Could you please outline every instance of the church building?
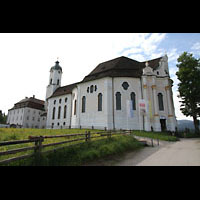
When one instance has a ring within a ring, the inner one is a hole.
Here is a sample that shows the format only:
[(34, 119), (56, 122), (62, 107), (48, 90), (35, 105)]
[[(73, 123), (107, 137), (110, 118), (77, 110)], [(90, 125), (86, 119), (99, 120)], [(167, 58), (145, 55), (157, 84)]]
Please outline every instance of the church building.
[[(105, 129), (109, 130), (114, 129), (124, 129), (153, 131), (175, 131), (177, 124), (176, 120), (173, 100), (172, 87), (173, 82), (170, 78), (168, 66), (168, 58), (166, 54), (164, 56), (151, 60), (140, 62), (123, 56), (101, 63), (81, 81), (70, 85), (61, 86), (61, 80), (63, 71), (58, 61), (56, 61), (55, 66), (51, 67), (50, 72), (49, 83), (46, 90), (46, 96), (45, 107), (47, 111), (47, 115), (46, 128), (52, 128), (56, 129), (65, 128), (84, 128)], [(146, 110), (141, 110), (144, 104)]]

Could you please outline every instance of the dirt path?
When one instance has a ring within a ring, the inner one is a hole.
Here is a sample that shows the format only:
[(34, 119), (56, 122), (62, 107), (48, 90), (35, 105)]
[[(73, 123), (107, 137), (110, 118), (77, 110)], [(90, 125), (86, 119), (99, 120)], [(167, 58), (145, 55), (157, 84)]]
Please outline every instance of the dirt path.
[(181, 139), (180, 141), (176, 142), (162, 142), (161, 141), (160, 146), (148, 147), (132, 152), (129, 152), (124, 154), (120, 156), (112, 156), (105, 159), (100, 160), (97, 162), (92, 162), (86, 165), (93, 166), (196, 166), (194, 165), (200, 166), (200, 139), (194, 139)]

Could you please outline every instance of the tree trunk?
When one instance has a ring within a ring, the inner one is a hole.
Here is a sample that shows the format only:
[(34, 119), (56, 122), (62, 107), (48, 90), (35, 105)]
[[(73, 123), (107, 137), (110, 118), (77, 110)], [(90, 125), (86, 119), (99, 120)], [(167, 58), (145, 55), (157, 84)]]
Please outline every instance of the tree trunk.
[(199, 129), (199, 122), (196, 116), (193, 116), (193, 120), (195, 129), (195, 133), (196, 133), (200, 134)]

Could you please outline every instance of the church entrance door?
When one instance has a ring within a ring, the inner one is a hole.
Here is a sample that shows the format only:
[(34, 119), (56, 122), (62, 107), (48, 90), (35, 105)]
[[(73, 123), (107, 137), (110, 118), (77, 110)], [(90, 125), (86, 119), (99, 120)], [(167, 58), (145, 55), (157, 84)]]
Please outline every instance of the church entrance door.
[(166, 131), (166, 119), (160, 119), (161, 129), (162, 132)]

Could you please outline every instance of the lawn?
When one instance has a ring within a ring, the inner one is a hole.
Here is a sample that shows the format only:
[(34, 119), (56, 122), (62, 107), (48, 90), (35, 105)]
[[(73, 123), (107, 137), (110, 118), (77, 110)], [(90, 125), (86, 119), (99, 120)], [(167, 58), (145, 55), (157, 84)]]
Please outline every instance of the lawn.
[(129, 135), (119, 135), (117, 136), (100, 140), (90, 141), (92, 142), (87, 142), (73, 146), (65, 147), (54, 152), (54, 151), (42, 154), (40, 158), (39, 159), (31, 158), (26, 159), (10, 163), (10, 165), (19, 166), (79, 166), (83, 165), (88, 162), (97, 160), (101, 158), (105, 158), (106, 156), (115, 155), (122, 155), (120, 154), (130, 150), (134, 151), (144, 146), (140, 143), (133, 137)]
[[(20, 140), (24, 140), (29, 138), (29, 136), (41, 136), (56, 135), (60, 135), (80, 133), (86, 133), (84, 132), (90, 129), (35, 129), (15, 128), (0, 128), (0, 142), (7, 141)], [(18, 148), (33, 146), (35, 144), (33, 143), (24, 143), (26, 144), (21, 144), (5, 146), (0, 146), (0, 152)], [(41, 144), (46, 144), (64, 141), (82, 137), (85, 137), (83, 136), (75, 136), (72, 138), (64, 138), (66, 137), (58, 138), (51, 138), (45, 139), (43, 143)], [(8, 158), (26, 154), (27, 153), (33, 153), (33, 150), (30, 150), (26, 152), (21, 152), (16, 154), (0, 156), (0, 160), (3, 160)], [(47, 150), (57, 147), (55, 146), (51, 147), (47, 147), (43, 150)], [(93, 133), (101, 131), (99, 130), (90, 130)], [(68, 145), (70, 144), (62, 144), (64, 145), (59, 145), (59, 147)], [(78, 141), (76, 142), (72, 142), (75, 143), (80, 142)]]
[[(91, 161), (95, 159), (105, 157), (103, 156), (111, 155), (129, 150), (133, 150), (141, 147), (142, 146), (136, 139), (131, 136), (125, 136), (117, 135), (110, 138), (104, 137), (104, 139), (98, 140), (92, 139), (92, 141), (77, 145), (69, 147), (68, 144), (59, 145), (59, 147), (63, 146), (63, 148), (49, 153), (43, 153), (41, 159), (36, 161), (32, 158), (28, 158), (20, 161), (15, 161), (9, 165), (45, 165), (49, 166), (56, 165), (80, 165), (87, 161)], [(0, 128), (0, 141), (19, 140), (26, 139), (30, 136), (40, 136), (40, 135), (44, 136), (49, 135), (59, 135), (77, 133), (85, 133), (86, 129), (61, 129), (57, 130), (39, 129), (24, 129)], [(4, 146), (0, 147), (0, 151), (5, 151), (11, 148), (19, 148), (23, 147), (32, 146), (33, 144), (30, 143), (26, 144), (21, 144), (8, 146)], [(42, 143), (44, 144), (58, 142), (64, 140), (68, 140), (65, 138), (57, 138), (53, 139), (47, 139)], [(17, 155), (21, 155), (26, 153), (21, 152), (13, 155), (0, 156), (0, 160), (9, 158)], [(90, 130), (92, 133), (101, 131), (99, 130)], [(48, 147), (44, 150), (57, 147), (56, 146), (52, 147)], [(29, 153), (33, 152), (33, 150), (30, 150)], [(83, 136), (75, 136), (78, 137), (85, 137)]]
[(141, 131), (137, 131), (133, 130), (131, 134), (138, 136), (146, 137), (156, 139), (167, 141), (177, 141), (180, 139), (176, 138), (178, 137), (172, 136), (164, 132), (149, 132)]

